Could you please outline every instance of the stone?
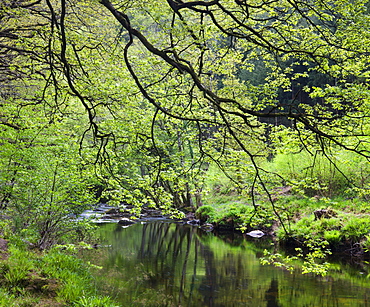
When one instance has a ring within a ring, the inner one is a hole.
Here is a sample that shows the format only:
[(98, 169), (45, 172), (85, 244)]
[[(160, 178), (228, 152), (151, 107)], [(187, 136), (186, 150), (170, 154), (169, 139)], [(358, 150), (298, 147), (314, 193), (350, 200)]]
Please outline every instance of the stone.
[(213, 224), (207, 223), (202, 225), (201, 224), (201, 228), (206, 231), (212, 231), (214, 227)]
[(135, 224), (135, 222), (127, 218), (122, 218), (122, 219), (118, 221), (118, 224), (122, 226), (128, 226), (134, 224)]
[(253, 231), (246, 233), (248, 235), (255, 238), (259, 238), (265, 235), (265, 233), (259, 230), (253, 230)]
[(322, 218), (328, 219), (333, 218), (337, 216), (337, 214), (334, 210), (330, 209), (322, 209), (314, 211), (315, 220), (324, 219)]
[(201, 225), (200, 224), (200, 220), (196, 219), (192, 219), (194, 220), (187, 221), (187, 224), (197, 226)]

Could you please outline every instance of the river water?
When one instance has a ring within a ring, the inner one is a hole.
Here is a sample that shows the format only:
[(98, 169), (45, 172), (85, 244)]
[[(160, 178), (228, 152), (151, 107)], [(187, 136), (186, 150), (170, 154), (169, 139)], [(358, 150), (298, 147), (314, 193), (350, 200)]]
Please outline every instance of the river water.
[(370, 306), (370, 281), (364, 268), (334, 263), (328, 276), (323, 277), (304, 275), (299, 272), (290, 273), (283, 269), (260, 265), (259, 259), (264, 248), (271, 249), (270, 240), (249, 239), (237, 234), (230, 234), (218, 236), (203, 231), (195, 227), (162, 221), (141, 223), (126, 228), (113, 224), (102, 225), (98, 230), (104, 247), (94, 250), (84, 252), (84, 256), (92, 263), (103, 267), (94, 271), (98, 288), (105, 294), (114, 297), (121, 306), (232, 306), (275, 307), (295, 306), (300, 307), (341, 306)]

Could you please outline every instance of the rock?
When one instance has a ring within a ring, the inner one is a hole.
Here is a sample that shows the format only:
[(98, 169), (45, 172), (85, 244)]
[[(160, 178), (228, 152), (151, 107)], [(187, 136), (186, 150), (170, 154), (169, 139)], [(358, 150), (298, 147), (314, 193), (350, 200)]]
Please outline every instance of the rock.
[(194, 220), (187, 221), (187, 224), (195, 226), (199, 226), (200, 224), (200, 220), (196, 219), (192, 219)]
[(207, 223), (202, 225), (201, 224), (201, 228), (206, 231), (212, 231), (214, 227), (213, 224)]
[(330, 209), (322, 209), (314, 211), (315, 220), (321, 219), (324, 218), (329, 219), (337, 216), (337, 213), (333, 210), (329, 208)]
[(253, 231), (246, 233), (248, 235), (255, 238), (259, 238), (265, 235), (265, 233), (259, 230), (253, 230)]
[(106, 216), (107, 215), (117, 215), (121, 213), (119, 209), (115, 208), (111, 208), (105, 211)]
[(190, 212), (186, 214), (186, 219), (191, 220), (195, 219), (196, 217), (195, 218), (195, 213), (191, 212)]
[(128, 226), (136, 223), (134, 222), (136, 221), (133, 221), (127, 218), (122, 218), (122, 219), (118, 221), (118, 224), (122, 226)]

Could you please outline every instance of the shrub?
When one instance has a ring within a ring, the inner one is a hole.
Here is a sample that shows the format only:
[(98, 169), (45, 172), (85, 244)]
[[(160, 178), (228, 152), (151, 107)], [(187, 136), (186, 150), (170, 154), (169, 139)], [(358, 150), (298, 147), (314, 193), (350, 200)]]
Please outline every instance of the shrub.
[(348, 219), (347, 223), (343, 226), (342, 231), (345, 235), (345, 237), (349, 240), (358, 241), (370, 232), (369, 226), (370, 224), (370, 217), (368, 216), (352, 216), (352, 217)]
[(335, 245), (341, 242), (343, 235), (342, 237), (342, 232), (338, 230), (329, 230), (324, 232), (324, 236), (325, 240), (326, 240), (331, 244)]
[(216, 211), (214, 207), (209, 205), (203, 205), (197, 209), (195, 214), (197, 219), (198, 219), (203, 223), (208, 222), (212, 222), (214, 217), (216, 213), (215, 211)]

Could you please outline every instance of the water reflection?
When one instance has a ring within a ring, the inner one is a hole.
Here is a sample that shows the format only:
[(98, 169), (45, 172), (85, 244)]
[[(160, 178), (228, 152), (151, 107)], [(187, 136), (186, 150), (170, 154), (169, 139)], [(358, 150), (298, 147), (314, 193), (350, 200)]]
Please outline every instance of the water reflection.
[(267, 266), (261, 266), (256, 255), (258, 247), (240, 236), (236, 236), (224, 240), (193, 227), (169, 223), (157, 223), (136, 224), (125, 229), (112, 225), (104, 225), (100, 230), (103, 240), (112, 247), (89, 252), (84, 257), (89, 257), (92, 262), (103, 266), (103, 270), (97, 271), (99, 287), (105, 290), (107, 294), (115, 296), (122, 306), (251, 306), (255, 307), (310, 306), (367, 306), (370, 293), (370, 282), (365, 276), (351, 277), (347, 271), (347, 280), (342, 277), (343, 271), (338, 272), (332, 276), (324, 278), (304, 275), (297, 273), (291, 274), (283, 270)]

